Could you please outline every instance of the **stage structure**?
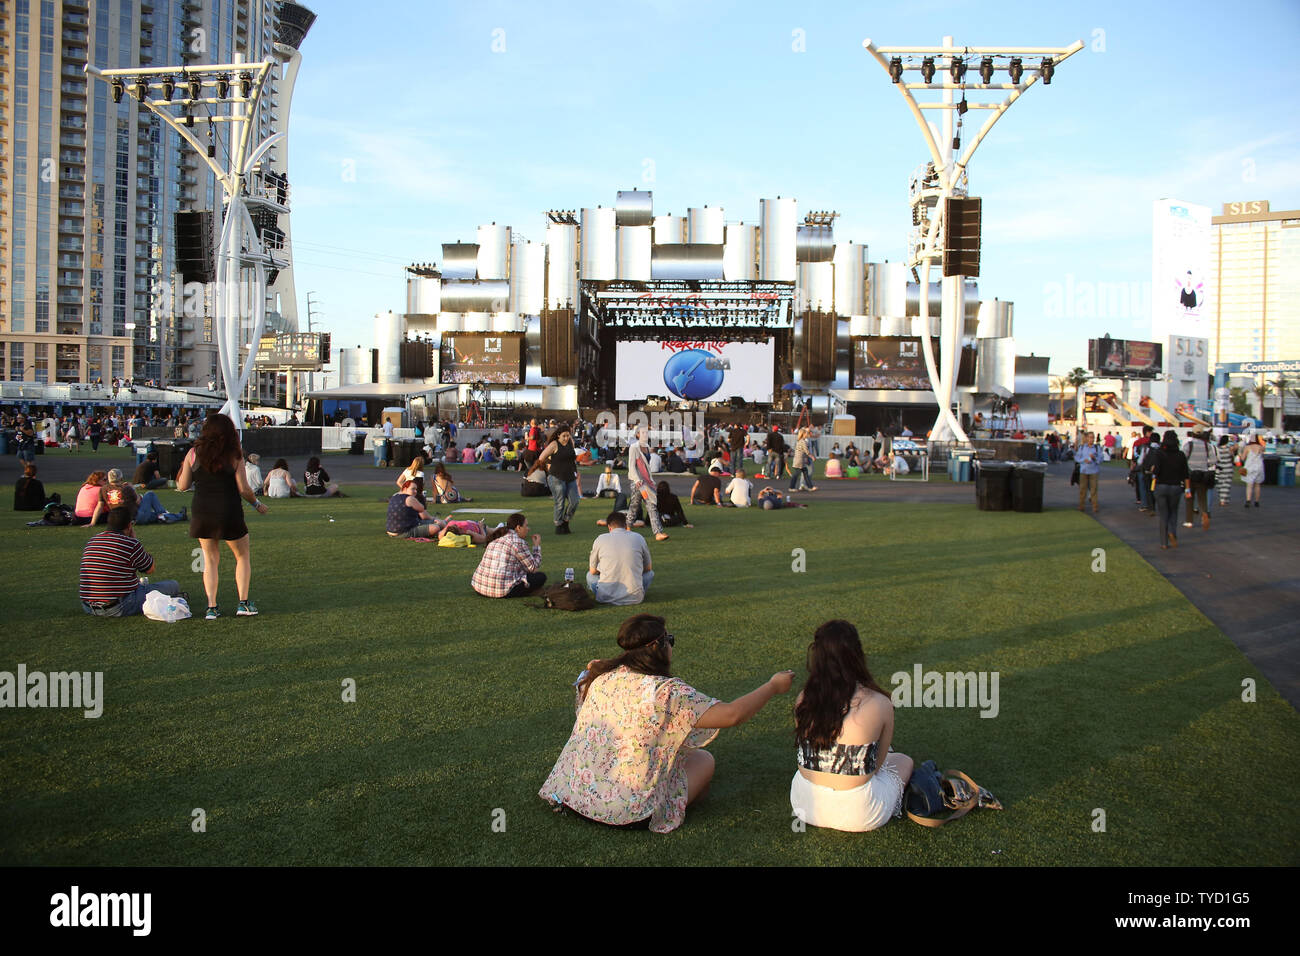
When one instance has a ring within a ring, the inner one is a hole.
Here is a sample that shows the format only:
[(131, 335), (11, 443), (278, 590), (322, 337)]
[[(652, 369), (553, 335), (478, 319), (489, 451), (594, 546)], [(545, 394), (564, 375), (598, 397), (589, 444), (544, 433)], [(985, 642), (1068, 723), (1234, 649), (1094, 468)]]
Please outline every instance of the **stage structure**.
[[(267, 318), (267, 278), (290, 266), (285, 234), (273, 225), (278, 212), (287, 211), (287, 187), (271, 170), (260, 167), (266, 152), (286, 135), (281, 131), (262, 140), (259, 133), (260, 103), (269, 74), (278, 67), (274, 61), (247, 63), (237, 62), (224, 64), (103, 70), (88, 64), (85, 73), (110, 84), (115, 103), (127, 93), (158, 116), (203, 158), (222, 186), (226, 205), (215, 247), (215, 315), (221, 375), (228, 398), (222, 410), (242, 429), (239, 400), (257, 363), (253, 344), (261, 341)], [(248, 350), (241, 370), (241, 351)], [(244, 304), (251, 304), (251, 315), (245, 313)]]
[[(916, 278), (921, 288), (928, 289), (930, 269), (935, 260), (943, 261), (939, 365), (930, 339), (929, 295), (921, 295), (917, 332), (939, 410), (932, 434), (933, 440), (969, 441), (952, 407), (961, 351), (965, 277), (979, 275), (980, 200), (968, 196), (967, 168), (977, 148), (1001, 116), (1037, 80), (1049, 85), (1059, 64), (1084, 47), (1081, 40), (1065, 48), (1031, 47), (956, 47), (950, 35), (937, 47), (876, 47), (870, 38), (862, 45), (890, 76), (918, 123), (931, 158), (913, 177), (910, 190), (913, 219), (909, 266), (920, 271)], [(971, 109), (989, 111), (989, 115), (964, 152), (960, 153), (963, 116)], [(923, 110), (942, 110), (941, 142), (937, 142)], [(938, 93), (938, 98), (919, 103), (915, 93)], [(907, 74), (920, 72), (920, 83), (904, 81)], [(1005, 72), (1010, 82), (994, 83), (995, 75)], [(961, 101), (954, 102), (955, 91), (961, 91)]]

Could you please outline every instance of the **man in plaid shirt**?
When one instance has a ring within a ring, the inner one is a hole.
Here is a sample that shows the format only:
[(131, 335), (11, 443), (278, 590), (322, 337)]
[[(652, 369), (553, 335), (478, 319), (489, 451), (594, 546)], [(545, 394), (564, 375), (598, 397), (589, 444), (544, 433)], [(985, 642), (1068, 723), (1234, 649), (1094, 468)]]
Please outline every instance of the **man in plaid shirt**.
[(529, 531), (527, 520), (523, 514), (516, 513), (507, 518), (507, 532), (489, 543), (471, 582), (473, 589), (483, 596), (494, 598), (523, 596), (532, 593), (543, 586), (547, 576), (539, 571), (541, 560), (541, 536), (533, 533), (531, 550), (526, 543)]

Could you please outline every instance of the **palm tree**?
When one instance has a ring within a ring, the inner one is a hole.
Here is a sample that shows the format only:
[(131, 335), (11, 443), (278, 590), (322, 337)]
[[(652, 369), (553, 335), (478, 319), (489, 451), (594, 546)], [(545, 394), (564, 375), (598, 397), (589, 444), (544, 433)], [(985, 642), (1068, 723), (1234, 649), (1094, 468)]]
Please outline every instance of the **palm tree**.
[(1081, 367), (1075, 367), (1066, 377), (1066, 382), (1075, 388), (1076, 398), (1076, 439), (1082, 421), (1084, 405), (1083, 388), (1092, 378), (1089, 372)]
[(1256, 397), (1259, 409), (1258, 420), (1262, 428), (1264, 422), (1265, 411), (1264, 404), (1265, 398), (1273, 392), (1273, 387), (1266, 381), (1261, 378), (1250, 390)]
[(1251, 410), (1248, 396), (1245, 389), (1237, 386), (1231, 386), (1230, 391), (1231, 408), (1233, 413), (1242, 416), (1248, 416)]
[(1054, 390), (1059, 390), (1059, 399), (1057, 421), (1064, 421), (1065, 417), (1065, 398), (1066, 388), (1068, 383), (1065, 376), (1050, 376), (1050, 387)]

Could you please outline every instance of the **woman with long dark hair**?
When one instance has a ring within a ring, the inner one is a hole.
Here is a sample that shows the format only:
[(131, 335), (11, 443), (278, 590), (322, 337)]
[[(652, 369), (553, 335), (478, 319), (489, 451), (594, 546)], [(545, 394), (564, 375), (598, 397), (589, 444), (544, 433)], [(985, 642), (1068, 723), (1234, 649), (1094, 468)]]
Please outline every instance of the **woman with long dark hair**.
[(590, 820), (617, 826), (646, 823), (653, 832), (668, 833), (682, 824), (687, 805), (706, 793), (715, 768), (712, 756), (701, 749), (713, 740), (719, 728), (737, 726), (754, 716), (773, 696), (789, 691), (794, 672), (783, 670), (754, 691), (728, 703), (711, 698), (670, 674), (675, 636), (667, 632), (663, 617), (640, 613), (623, 621), (616, 640), (624, 653), (611, 659), (591, 661), (577, 683), (577, 716), (571, 736), (539, 795), (557, 810), (568, 807)]
[(552, 493), (554, 506), (554, 522), (557, 534), (572, 534), (569, 525), (581, 499), (581, 478), (577, 468), (577, 460), (570, 427), (562, 424), (553, 432), (537, 462), (538, 466), (549, 464), (548, 485)]
[(795, 713), (798, 767), (791, 785), (792, 812), (808, 825), (855, 832), (874, 830), (901, 813), (903, 795), (914, 766), (911, 757), (890, 751), (894, 728), (894, 710), (889, 695), (878, 685), (870, 673), (856, 628), (845, 620), (831, 620), (818, 627), (808, 651), (808, 679), (796, 702)]
[(249, 535), (240, 504), (240, 497), (252, 504), (260, 514), (268, 514), (268, 508), (259, 501), (248, 483), (238, 434), (229, 416), (218, 413), (209, 416), (193, 449), (185, 457), (176, 483), (179, 490), (195, 489), (191, 518), (190, 537), (199, 539), (203, 556), (203, 576), (207, 602), (206, 620), (214, 620), (221, 616), (217, 601), (220, 545), (224, 540), (236, 560), (235, 576), (239, 601), (236, 616), (253, 616), (259, 612), (249, 597), (251, 574), (251, 557)]
[(1154, 485), (1153, 493), (1158, 517), (1158, 533), (1162, 549), (1177, 548), (1179, 500), (1185, 495), (1190, 496), (1190, 475), (1187, 458), (1179, 446), (1177, 433), (1173, 429), (1166, 431), (1157, 449), (1148, 455), (1144, 467)]

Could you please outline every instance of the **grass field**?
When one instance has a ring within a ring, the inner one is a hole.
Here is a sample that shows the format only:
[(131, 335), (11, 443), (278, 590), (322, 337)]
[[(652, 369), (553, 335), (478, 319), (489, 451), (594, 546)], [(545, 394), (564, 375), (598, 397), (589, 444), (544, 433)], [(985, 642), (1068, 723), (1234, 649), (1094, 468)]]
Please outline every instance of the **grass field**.
[[(10, 512), (0, 525), (0, 546), (9, 557), (0, 669), (104, 671), (104, 713), (94, 721), (72, 710), (0, 710), (0, 864), (732, 864), (1219, 865), (1300, 863), (1300, 828), (1286, 781), (1297, 779), (1300, 717), (1217, 629), (1128, 547), (1078, 511), (988, 515), (966, 505), (825, 502), (801, 512), (710, 511), (654, 550), (657, 577), (644, 610), (664, 615), (677, 638), (674, 672), (715, 697), (734, 698), (786, 666), (799, 670), (816, 624), (840, 616), (858, 624), (877, 680), (920, 664), (927, 670), (1000, 672), (1000, 712), (986, 720), (974, 709), (899, 709), (894, 747), (969, 772), (1007, 805), (931, 832), (905, 821), (862, 835), (792, 828), (787, 789), (794, 769), (791, 693), (712, 744), (718, 768), (712, 792), (671, 836), (615, 831), (549, 811), (536, 795), (571, 729), (573, 679), (590, 657), (611, 655), (623, 608), (572, 614), (477, 598), (467, 581), (482, 552), (391, 540), (382, 535), (385, 489), (375, 484), (342, 501), (274, 501), (269, 517), (251, 515), (257, 619), (234, 618), (233, 563), (223, 562), (223, 620), (176, 623), (89, 618), (78, 608), (76, 568), (87, 529), (26, 529), (27, 516)], [(139, 537), (159, 561), (153, 578), (175, 577), (203, 604), (187, 526), (142, 527)], [(543, 569), (555, 579), (570, 565), (582, 576), (600, 508), (585, 501), (571, 537), (543, 536)], [(474, 506), (519, 507), (548, 529), (550, 500), (486, 494)], [(1242, 702), (1244, 678), (1258, 681), (1258, 701)], [(344, 679), (356, 680), (356, 703), (340, 700)], [(206, 833), (190, 829), (195, 807), (206, 811)], [(806, 552), (806, 572), (791, 570), (796, 547)], [(1095, 548), (1105, 549), (1106, 571), (1093, 573)], [(188, 496), (163, 491), (163, 500), (179, 508)]]

